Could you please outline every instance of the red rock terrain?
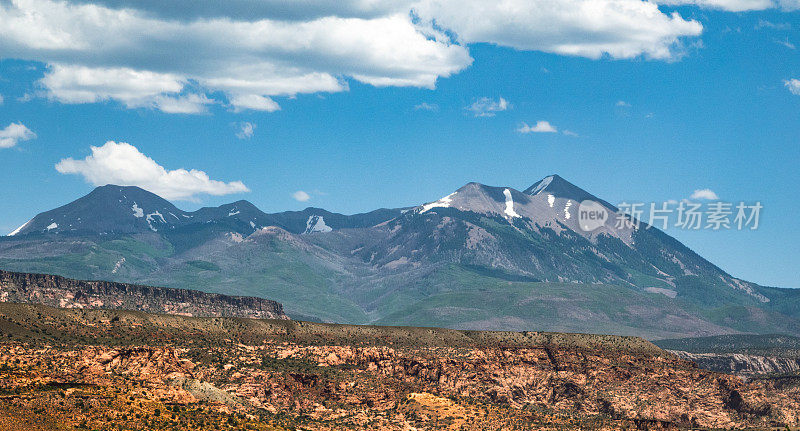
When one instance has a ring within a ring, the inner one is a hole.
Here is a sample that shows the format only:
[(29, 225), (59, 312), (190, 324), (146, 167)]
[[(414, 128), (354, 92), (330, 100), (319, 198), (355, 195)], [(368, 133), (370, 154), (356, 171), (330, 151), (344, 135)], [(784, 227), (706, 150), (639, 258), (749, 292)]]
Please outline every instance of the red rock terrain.
[(64, 310), (32, 305), (0, 304), (0, 410), (41, 425), (23, 429), (272, 429), (294, 428), (327, 430), (350, 429), (575, 429), (786, 428), (800, 425), (800, 387), (795, 382), (761, 379), (746, 383), (734, 376), (703, 370), (638, 338), (538, 333), (489, 333), (418, 328), (364, 327), (296, 322), (164, 316), (130, 312)]

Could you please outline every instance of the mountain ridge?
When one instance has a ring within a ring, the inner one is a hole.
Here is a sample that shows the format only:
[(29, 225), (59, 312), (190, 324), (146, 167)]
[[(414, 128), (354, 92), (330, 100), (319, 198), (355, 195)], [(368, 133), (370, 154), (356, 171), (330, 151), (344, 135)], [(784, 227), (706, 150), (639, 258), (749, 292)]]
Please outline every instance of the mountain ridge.
[[(584, 230), (577, 213), (581, 200), (596, 197), (555, 174), (522, 190), (468, 183), (443, 198), (409, 208), (385, 209), (354, 215), (341, 215), (317, 208), (266, 214), (245, 200), (189, 213), (176, 212), (159, 201), (142, 203), (140, 217), (135, 217), (132, 194), (107, 200), (121, 209), (113, 213), (137, 224), (131, 232), (91, 232), (47, 230), (50, 213), (14, 236), (0, 238), (0, 268), (25, 272), (45, 272), (72, 277), (152, 284), (229, 294), (266, 297), (282, 302), (290, 315), (314, 316), (326, 322), (395, 324), (460, 328), (602, 332), (658, 338), (768, 332), (800, 333), (800, 295), (791, 289), (769, 288), (735, 278), (662, 231), (644, 225), (617, 225), (611, 215), (593, 230)], [(606, 213), (616, 214), (616, 208), (601, 199), (593, 199)]]
[(261, 228), (274, 225), (296, 233), (302, 233), (301, 225), (305, 225), (312, 216), (333, 218), (336, 226), (359, 226), (372, 220), (399, 213), (402, 209), (381, 208), (370, 212), (347, 215), (330, 212), (321, 208), (309, 207), (299, 211), (287, 211), (275, 213), (266, 213), (247, 200), (240, 200), (215, 207), (203, 207), (193, 211), (181, 210), (168, 201), (151, 192), (136, 186), (119, 186), (111, 184), (97, 187), (83, 197), (49, 211), (42, 212), (6, 236), (21, 236), (29, 234), (50, 234), (71, 232), (100, 234), (156, 232), (160, 229), (174, 229), (194, 224), (223, 222), (239, 231), (251, 233)]

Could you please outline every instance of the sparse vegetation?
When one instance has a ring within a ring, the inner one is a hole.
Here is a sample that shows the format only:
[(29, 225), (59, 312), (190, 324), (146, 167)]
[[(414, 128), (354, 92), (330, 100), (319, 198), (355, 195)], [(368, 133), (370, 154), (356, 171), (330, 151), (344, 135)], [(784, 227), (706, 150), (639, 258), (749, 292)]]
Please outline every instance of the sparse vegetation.
[[(37, 305), (0, 303), (0, 334), (14, 336), (0, 346), (0, 429), (23, 430), (90, 429), (172, 430), (409, 429), (483, 430), (488, 429), (642, 429), (699, 426), (722, 428), (748, 426), (758, 428), (798, 424), (800, 388), (762, 379), (746, 384), (731, 376), (703, 371), (639, 338), (580, 334), (461, 331), (431, 328), (351, 326), (289, 321), (186, 317), (106, 310), (64, 310)], [(2, 427), (11, 422), (16, 428)]]

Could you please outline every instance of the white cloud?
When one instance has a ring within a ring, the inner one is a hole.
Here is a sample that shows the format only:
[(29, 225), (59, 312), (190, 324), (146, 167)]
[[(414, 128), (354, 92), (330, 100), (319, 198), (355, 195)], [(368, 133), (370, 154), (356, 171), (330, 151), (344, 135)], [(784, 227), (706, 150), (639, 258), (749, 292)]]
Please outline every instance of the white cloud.
[(253, 110), (269, 112), (274, 112), (280, 110), (280, 105), (272, 99), (268, 97), (255, 94), (241, 94), (237, 95), (230, 96), (230, 102), (233, 107), (235, 112), (240, 112), (246, 110)]
[(772, 0), (661, 0), (656, 3), (667, 5), (695, 5), (704, 8), (713, 9), (717, 9), (734, 12), (748, 11), (769, 9), (776, 7), (776, 3)]
[(158, 109), (166, 113), (193, 114), (206, 112), (206, 106), (215, 102), (203, 94), (179, 94), (188, 82), (184, 79), (172, 74), (156, 73), (125, 68), (94, 68), (57, 64), (53, 64), (40, 82), (46, 89), (46, 97), (64, 103), (72, 104), (93, 103), (110, 100), (115, 100), (130, 108), (144, 107)]
[(429, 104), (425, 102), (419, 104), (414, 107), (414, 110), (435, 111), (439, 110), (439, 106), (435, 104)]
[(800, 0), (780, 0), (779, 3), (781, 8), (787, 11), (794, 11), (800, 9)]
[(434, 88), (438, 79), (458, 73), (472, 63), (467, 43), (489, 43), (525, 50), (533, 50), (589, 57), (673, 59), (680, 54), (681, 38), (699, 36), (703, 27), (697, 22), (659, 11), (655, 3), (638, 0), (506, 0), (492, 3), (482, 0), (299, 0), (288, 2), (281, 0), (184, 0), (166, 1), (104, 0), (0, 0), (0, 57), (45, 62), (49, 67), (41, 83), (45, 96), (62, 103), (117, 102), (128, 108), (149, 108), (175, 113), (202, 113), (215, 101), (232, 107), (235, 112), (248, 109), (272, 112), (281, 108), (275, 98), (305, 93), (347, 91), (349, 79), (375, 86), (406, 86)]
[(505, 99), (501, 97), (497, 100), (486, 97), (482, 97), (469, 106), (464, 108), (472, 112), (475, 117), (493, 117), (498, 112), (504, 111), (510, 108), (510, 104)]
[(110, 141), (99, 147), (91, 146), (92, 154), (81, 160), (69, 158), (63, 159), (55, 165), (56, 170), (63, 174), (79, 174), (88, 182), (96, 186), (111, 184), (131, 186), (138, 186), (170, 200), (195, 200), (198, 194), (207, 194), (219, 196), (236, 193), (249, 192), (249, 190), (241, 181), (225, 182), (210, 179), (205, 172), (194, 169), (183, 169), (167, 170), (133, 146), (127, 143)]
[[(139, 2), (131, 0), (105, 0), (100, 4), (71, 0), (7, 0), (0, 3), (0, 58), (17, 58), (45, 62), (50, 66), (41, 82), (47, 96), (62, 103), (93, 103), (112, 99), (129, 108), (143, 107), (183, 113), (202, 112), (208, 103), (200, 98), (200, 94), (222, 96), (235, 110), (252, 109), (274, 112), (279, 107), (271, 97), (308, 93), (345, 91), (347, 78), (378, 86), (411, 86), (433, 88), (438, 78), (459, 72), (473, 62), (466, 47), (453, 43), (441, 32), (416, 25), (409, 13), (410, 5), (403, 1), (377, 2), (366, 0), (313, 2), (308, 0), (293, 2), (238, 0), (230, 2), (176, 2), (188, 5), (184, 11), (170, 2)], [(260, 10), (260, 15), (247, 12), (248, 8)], [(187, 91), (198, 95), (182, 97)]]
[(4, 129), (0, 129), (0, 148), (10, 148), (16, 146), (18, 142), (30, 140), (36, 138), (36, 134), (21, 123), (12, 123)]
[(155, 99), (164, 94), (177, 93), (183, 89), (185, 81), (177, 75), (134, 70), (129, 68), (95, 68), (57, 64), (53, 64), (40, 82), (47, 90), (47, 96), (52, 99), (64, 103), (91, 103), (113, 99), (122, 103), (129, 108), (150, 106), (155, 107)]
[(524, 124), (516, 130), (520, 133), (526, 134), (531, 133), (556, 133), (557, 129), (547, 121), (538, 121), (534, 126), (530, 126), (526, 123), (522, 123)]
[(414, 8), (422, 19), (453, 31), (462, 43), (484, 42), (524, 50), (534, 50), (593, 58), (599, 58), (605, 55), (615, 58), (631, 58), (643, 55), (655, 59), (669, 59), (679, 55), (680, 38), (698, 36), (702, 31), (702, 25), (698, 21), (684, 19), (676, 13), (667, 15), (660, 11), (656, 3), (637, 0), (554, 0), (550, 1), (512, 0), (495, 1), (475, 0), (421, 0)]
[(796, 95), (800, 95), (800, 79), (791, 79), (784, 81), (784, 83), (788, 90), (792, 93)]
[(305, 202), (310, 201), (311, 197), (307, 192), (300, 190), (299, 190), (292, 194), (292, 197), (296, 200), (300, 202)]
[(580, 136), (579, 135), (578, 133), (568, 130), (563, 130), (563, 132), (562, 133), (567, 136), (576, 137)]
[(719, 200), (718, 195), (712, 190), (707, 188), (705, 189), (698, 189), (694, 191), (690, 197), (691, 199), (714, 200)]
[(191, 94), (181, 95), (173, 97), (160, 95), (154, 99), (155, 105), (158, 109), (165, 113), (182, 114), (198, 114), (207, 112), (207, 105), (216, 103), (214, 100), (210, 99), (204, 94), (199, 94), (189, 93)]
[(633, 106), (631, 104), (622, 100), (620, 100), (616, 102), (615, 106), (620, 107), (625, 107), (625, 108)]
[(1, 106), (4, 102), (4, 99), (2, 95), (0, 95), (0, 104)]
[(409, 2), (405, 0), (296, 0), (289, 2), (282, 0), (229, 0), (222, 2), (215, 0), (184, 0), (158, 1), (102, 0), (78, 0), (74, 3), (99, 4), (112, 8), (141, 7), (150, 15), (159, 17), (184, 21), (191, 21), (201, 18), (220, 18), (224, 17), (240, 20), (278, 19), (290, 21), (301, 21), (333, 15), (342, 17), (371, 18), (399, 12), (406, 10)]
[[(667, 5), (695, 5), (703, 8), (716, 9), (733, 12), (754, 11), (778, 8), (788, 11), (797, 10), (800, 6), (800, 0), (660, 0), (656, 3)], [(757, 28), (761, 27), (761, 23), (756, 27)]]
[(247, 139), (251, 138), (254, 134), (254, 132), (256, 125), (252, 123), (248, 122), (242, 122), (236, 124), (238, 130), (234, 135), (239, 139)]

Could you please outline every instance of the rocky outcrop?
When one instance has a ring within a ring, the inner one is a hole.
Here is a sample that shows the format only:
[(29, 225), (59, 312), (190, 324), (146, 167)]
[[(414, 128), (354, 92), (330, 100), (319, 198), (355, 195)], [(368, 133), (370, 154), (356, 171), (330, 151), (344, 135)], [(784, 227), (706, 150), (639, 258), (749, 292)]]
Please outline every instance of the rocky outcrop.
[(696, 363), (701, 368), (712, 371), (734, 374), (744, 378), (751, 378), (757, 375), (770, 374), (800, 373), (800, 359), (780, 357), (773, 357), (735, 353), (693, 353), (682, 351), (670, 351), (683, 359)]
[(80, 281), (52, 275), (22, 273), (0, 271), (0, 302), (36, 303), (61, 308), (96, 309), (120, 309), (200, 317), (236, 317), (266, 319), (288, 319), (280, 303), (262, 298), (229, 296), (185, 289), (177, 289), (101, 281)]
[(0, 345), (0, 415), (21, 411), (32, 417), (51, 417), (65, 429), (110, 429), (114, 424), (126, 429), (172, 429), (188, 431), (215, 429), (304, 429), (324, 431), (360, 429), (408, 431), (412, 429), (483, 430), (559, 429), (564, 430), (796, 429), (800, 424), (800, 383), (797, 378), (743, 380), (735, 376), (705, 370), (637, 338), (571, 334), (490, 332), (323, 324), (274, 320), (194, 318), (103, 310), (67, 310), (28, 304), (0, 304), (0, 333), (5, 334)]

